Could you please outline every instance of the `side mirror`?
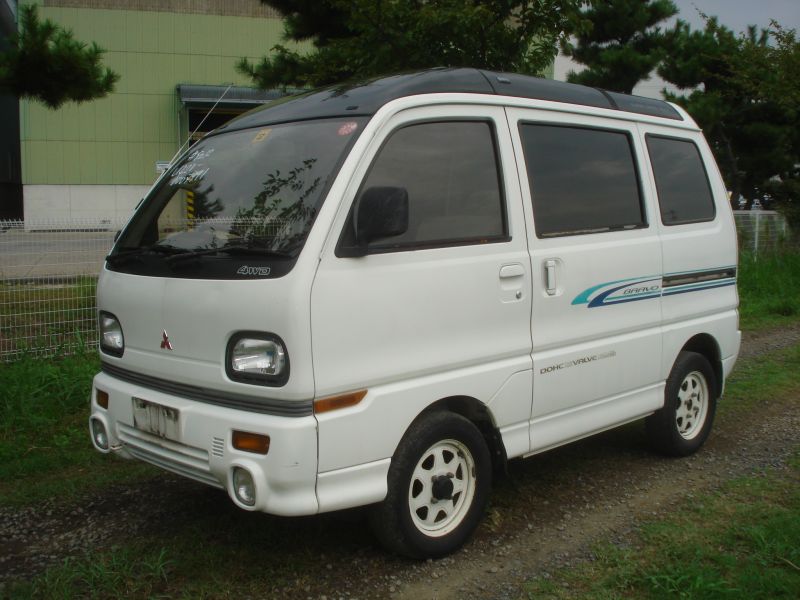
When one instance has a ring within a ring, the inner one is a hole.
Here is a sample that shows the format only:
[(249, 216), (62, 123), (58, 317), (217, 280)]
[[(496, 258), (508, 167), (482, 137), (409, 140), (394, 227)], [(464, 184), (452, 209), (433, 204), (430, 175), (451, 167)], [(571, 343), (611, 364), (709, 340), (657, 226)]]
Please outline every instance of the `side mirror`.
[(372, 187), (364, 191), (359, 200), (355, 213), (355, 224), (356, 244), (360, 247), (365, 249), (370, 242), (376, 239), (400, 235), (408, 231), (409, 219), (409, 206), (407, 189), (399, 187)]

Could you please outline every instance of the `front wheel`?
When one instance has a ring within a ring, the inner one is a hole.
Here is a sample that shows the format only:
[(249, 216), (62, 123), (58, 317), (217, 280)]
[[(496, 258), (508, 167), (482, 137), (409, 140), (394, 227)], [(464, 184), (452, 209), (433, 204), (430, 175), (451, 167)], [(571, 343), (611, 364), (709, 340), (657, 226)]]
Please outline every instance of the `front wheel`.
[(433, 412), (414, 423), (405, 434), (393, 458), (388, 477), (388, 491), (386, 500), (372, 508), (371, 525), (376, 535), (385, 547), (400, 554), (414, 558), (438, 557), (451, 553), (465, 542), (477, 526), (484, 512), (491, 483), (491, 464), (489, 452), (483, 437), (475, 425), (462, 416), (447, 412)]
[(646, 419), (646, 426), (648, 435), (656, 449), (665, 454), (673, 456), (685, 456), (693, 453), (701, 447), (710, 433), (716, 408), (717, 387), (714, 372), (707, 359), (701, 354), (685, 351), (680, 353), (666, 382), (664, 407)]

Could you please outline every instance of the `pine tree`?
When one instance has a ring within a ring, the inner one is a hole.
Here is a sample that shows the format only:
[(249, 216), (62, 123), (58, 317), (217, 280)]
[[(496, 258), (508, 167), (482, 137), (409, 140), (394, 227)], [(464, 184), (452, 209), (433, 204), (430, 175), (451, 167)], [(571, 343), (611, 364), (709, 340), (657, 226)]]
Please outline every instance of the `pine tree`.
[(677, 14), (678, 10), (672, 0), (606, 0), (591, 2), (582, 15), (591, 23), (591, 28), (577, 36), (577, 42), (562, 44), (562, 50), (576, 62), (586, 65), (587, 69), (578, 73), (572, 72), (567, 76), (569, 81), (586, 85), (630, 94), (637, 83), (648, 77), (662, 58), (665, 36), (656, 25)]
[(66, 30), (47, 19), (40, 21), (36, 5), (20, 6), (20, 31), (10, 39), (10, 49), (0, 53), (0, 89), (18, 97), (35, 99), (54, 109), (69, 101), (82, 102), (105, 96), (112, 91), (119, 78), (118, 74), (102, 66), (101, 61), (104, 51), (94, 43), (88, 45), (75, 39), (71, 31)]
[(552, 63), (560, 39), (585, 23), (579, 10), (581, 0), (408, 0), (260, 0), (282, 13), (285, 20), (285, 39), (296, 42), (307, 41), (313, 44), (312, 52), (299, 53), (280, 45), (273, 47), (271, 55), (254, 64), (243, 58), (237, 67), (240, 72), (250, 76), (259, 87), (317, 86), (355, 78), (365, 78), (399, 71), (440, 66), (467, 66), (532, 74), (539, 74)]
[(682, 105), (700, 125), (714, 152), (731, 196), (732, 207), (738, 208), (740, 198), (745, 197), (749, 206), (755, 198), (770, 196), (780, 203), (794, 222), (800, 221), (797, 193), (800, 188), (800, 88), (797, 75), (800, 64), (800, 48), (793, 30), (785, 30), (773, 21), (772, 28), (759, 30), (751, 26), (746, 33), (738, 35), (720, 24), (716, 18), (707, 18), (704, 30), (692, 31), (687, 24), (679, 21), (673, 30), (666, 57), (658, 71), (661, 77), (683, 90), (684, 94), (668, 94), (668, 99)]

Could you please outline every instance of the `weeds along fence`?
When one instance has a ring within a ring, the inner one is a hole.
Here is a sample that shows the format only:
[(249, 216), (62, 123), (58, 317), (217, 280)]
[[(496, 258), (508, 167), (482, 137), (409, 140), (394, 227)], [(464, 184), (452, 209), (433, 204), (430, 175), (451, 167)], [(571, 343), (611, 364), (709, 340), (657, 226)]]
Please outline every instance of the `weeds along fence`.
[[(96, 347), (98, 342), (95, 299), (96, 283), (104, 258), (111, 249), (115, 232), (123, 227), (124, 221), (72, 220), (54, 221), (0, 221), (0, 362), (16, 360), (24, 355), (47, 357)], [(741, 249), (755, 255), (778, 248), (791, 236), (786, 221), (779, 214), (769, 211), (736, 211), (735, 215)]]

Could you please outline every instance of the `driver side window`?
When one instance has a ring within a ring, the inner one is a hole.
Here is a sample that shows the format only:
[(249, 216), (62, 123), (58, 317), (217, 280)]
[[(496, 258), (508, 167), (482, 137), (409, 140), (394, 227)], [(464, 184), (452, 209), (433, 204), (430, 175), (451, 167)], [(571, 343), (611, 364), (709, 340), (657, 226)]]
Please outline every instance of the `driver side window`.
[(487, 121), (448, 121), (419, 123), (403, 127), (392, 133), (379, 152), (359, 192), (356, 205), (366, 190), (378, 187), (404, 188), (408, 195), (409, 226), (404, 234), (371, 241), (369, 245), (369, 252), (381, 252), (441, 246), (482, 243), (507, 240), (507, 230), (498, 159), (493, 128)]

